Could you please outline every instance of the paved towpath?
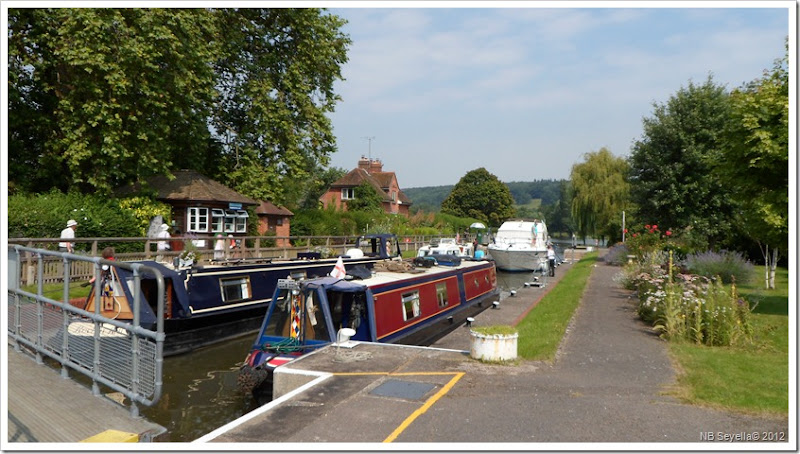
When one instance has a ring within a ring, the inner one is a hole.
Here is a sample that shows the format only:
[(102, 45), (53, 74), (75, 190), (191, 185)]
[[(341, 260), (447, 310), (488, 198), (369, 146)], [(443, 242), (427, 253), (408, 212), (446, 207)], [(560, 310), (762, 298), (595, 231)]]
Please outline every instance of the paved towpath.
[[(749, 416), (683, 404), (663, 392), (675, 383), (675, 372), (668, 357), (666, 343), (657, 337), (649, 327), (638, 319), (628, 292), (619, 289), (612, 279), (620, 269), (598, 262), (590, 278), (585, 294), (554, 363), (524, 362), (516, 366), (496, 366), (466, 361), (461, 366), (467, 373), (461, 381), (398, 437), (398, 442), (702, 442), (703, 433), (712, 433), (716, 436), (772, 432), (785, 433), (788, 442), (788, 420)], [(777, 449), (788, 449), (786, 443), (771, 446)], [(497, 318), (502, 311), (492, 311)]]

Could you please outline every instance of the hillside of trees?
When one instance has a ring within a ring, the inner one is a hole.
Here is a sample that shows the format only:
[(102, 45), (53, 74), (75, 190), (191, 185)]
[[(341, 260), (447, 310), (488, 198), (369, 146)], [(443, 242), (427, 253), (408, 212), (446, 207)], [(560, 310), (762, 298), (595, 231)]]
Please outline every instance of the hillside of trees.
[[(566, 180), (549, 180), (536, 180), (529, 182), (513, 182), (505, 183), (509, 189), (516, 205), (524, 206), (529, 204), (532, 200), (539, 199), (543, 206), (555, 204), (559, 200), (561, 182)], [(413, 201), (412, 211), (439, 212), (442, 203), (453, 190), (454, 184), (444, 186), (434, 186), (402, 189), (404, 193)]]

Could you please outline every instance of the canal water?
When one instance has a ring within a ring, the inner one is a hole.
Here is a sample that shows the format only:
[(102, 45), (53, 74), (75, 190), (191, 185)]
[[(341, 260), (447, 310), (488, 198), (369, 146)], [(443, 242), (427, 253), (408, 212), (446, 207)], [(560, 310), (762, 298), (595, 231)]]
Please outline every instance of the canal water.
[[(141, 407), (140, 412), (145, 418), (166, 428), (171, 442), (190, 442), (257, 408), (260, 404), (237, 388), (238, 368), (245, 358), (256, 334), (250, 334), (243, 337), (201, 349), (188, 354), (164, 358), (163, 391), (160, 400), (152, 407)], [(514, 273), (498, 272), (497, 279), (502, 298), (506, 297), (510, 291), (524, 286), (524, 283), (532, 280), (531, 272)]]

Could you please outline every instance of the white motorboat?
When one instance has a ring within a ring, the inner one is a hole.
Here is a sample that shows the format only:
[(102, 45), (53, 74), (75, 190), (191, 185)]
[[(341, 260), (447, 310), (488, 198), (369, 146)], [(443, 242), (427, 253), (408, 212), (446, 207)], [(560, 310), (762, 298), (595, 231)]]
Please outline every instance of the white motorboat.
[(495, 261), (497, 269), (507, 271), (539, 271), (546, 272), (548, 268), (547, 249), (547, 240), (548, 236), (545, 222), (537, 220), (531, 221), (514, 220), (504, 222), (498, 230), (492, 243), (488, 245), (489, 256)]
[(428, 245), (420, 247), (417, 253), (417, 257), (423, 257), (431, 255), (451, 255), (462, 258), (473, 257), (474, 255), (474, 248), (472, 243), (458, 243), (457, 238), (442, 238), (433, 241)]

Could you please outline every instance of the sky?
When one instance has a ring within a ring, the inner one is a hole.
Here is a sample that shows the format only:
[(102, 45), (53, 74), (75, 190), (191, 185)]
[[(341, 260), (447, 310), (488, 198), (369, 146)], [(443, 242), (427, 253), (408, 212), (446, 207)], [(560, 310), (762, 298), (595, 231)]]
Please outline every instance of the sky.
[(758, 78), (785, 54), (785, 40), (797, 26), (789, 20), (795, 2), (653, 2), (583, 3), (551, 2), (546, 4), (522, 2), (479, 3), (483, 8), (466, 7), (463, 3), (437, 3), (434, 9), (424, 2), (403, 3), (390, 8), (343, 6), (329, 9), (349, 22), (342, 30), (352, 38), (342, 80), (334, 88), (342, 98), (331, 117), (338, 148), (329, 165), (351, 170), (362, 155), (381, 160), (385, 171), (395, 171), (401, 188), (456, 184), (468, 171), (483, 167), (503, 182), (569, 178), (572, 165), (583, 162), (585, 154), (606, 148), (616, 156), (628, 157), (632, 143), (642, 137), (642, 120), (653, 115), (654, 103), (662, 104), (690, 83), (703, 84), (710, 75), (715, 83), (733, 89)]

